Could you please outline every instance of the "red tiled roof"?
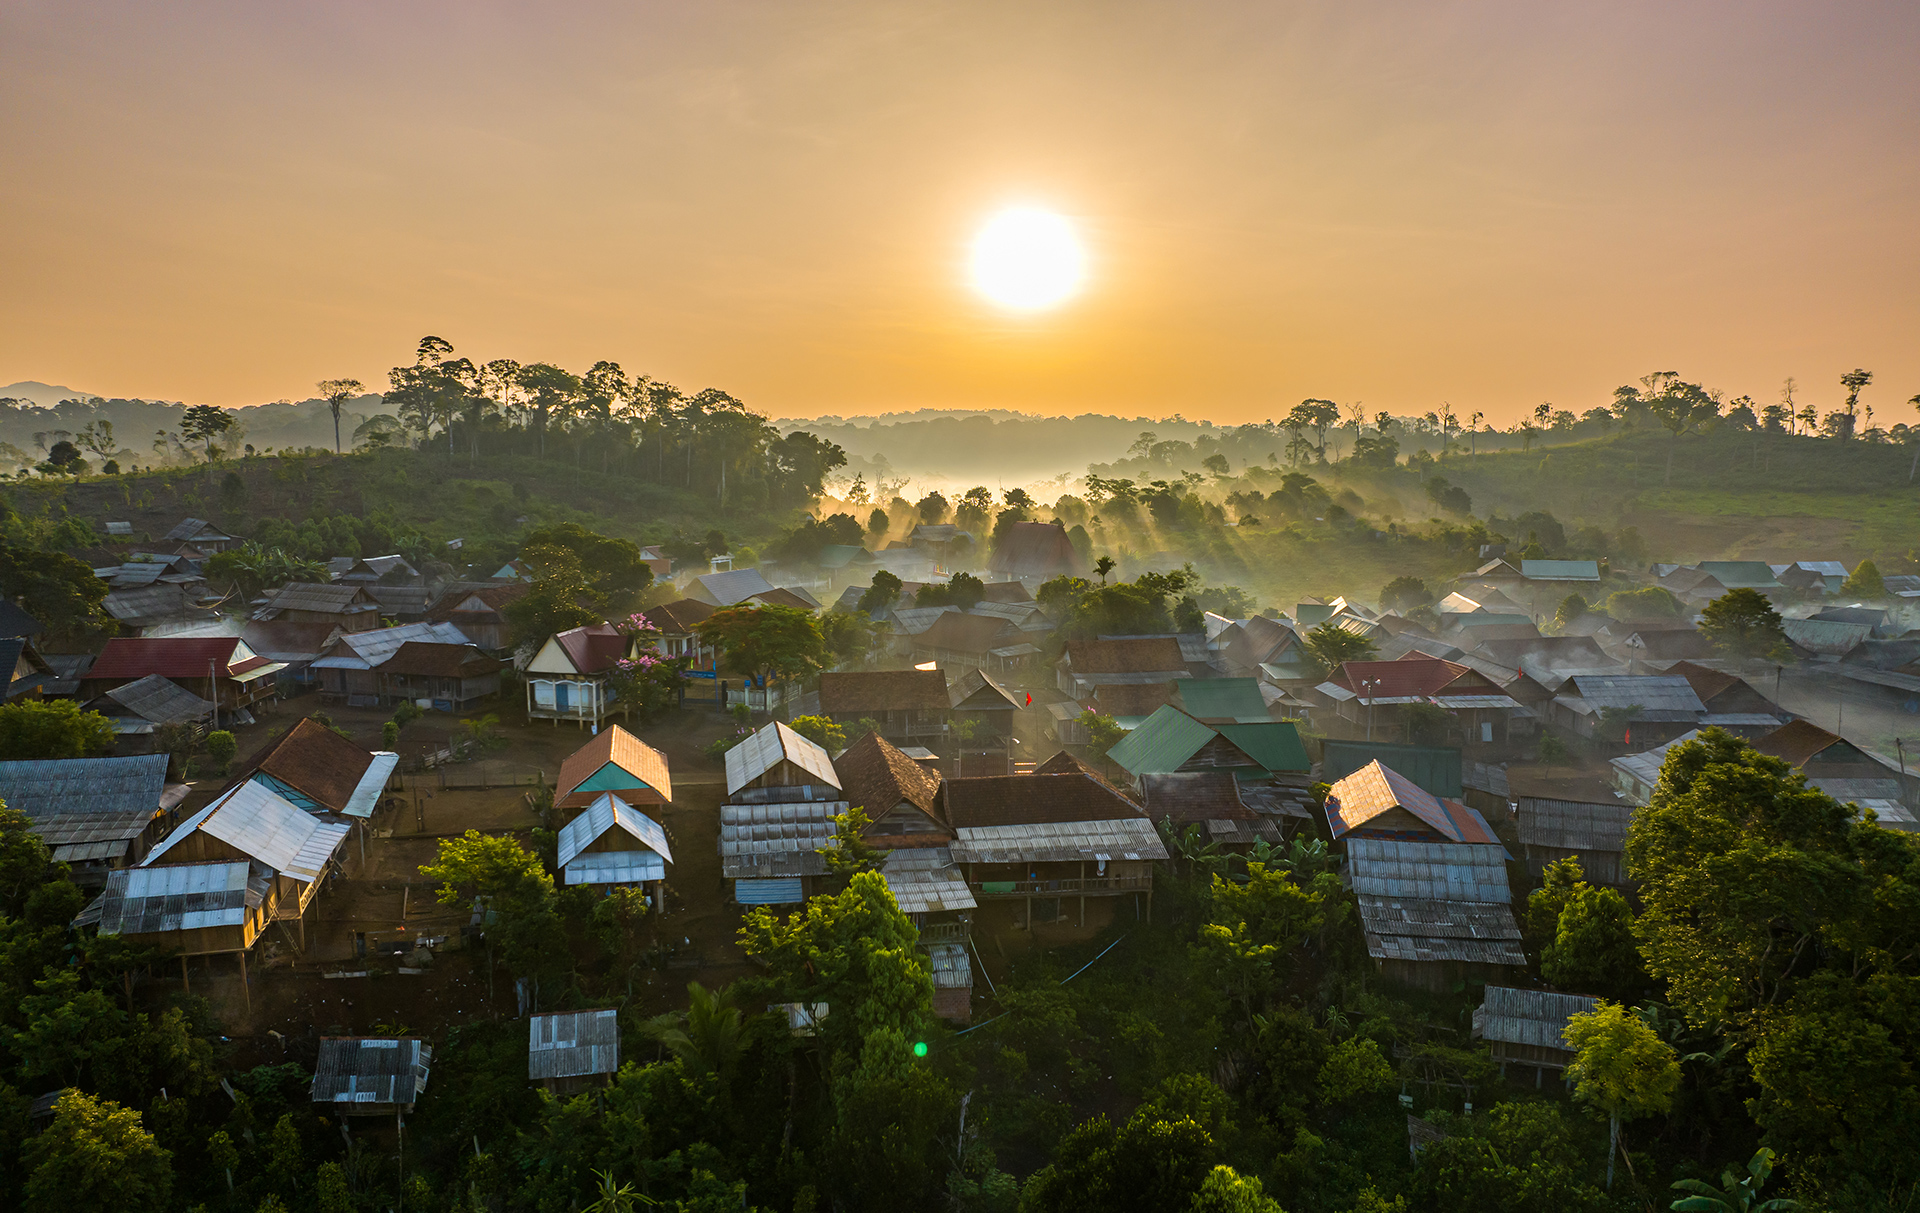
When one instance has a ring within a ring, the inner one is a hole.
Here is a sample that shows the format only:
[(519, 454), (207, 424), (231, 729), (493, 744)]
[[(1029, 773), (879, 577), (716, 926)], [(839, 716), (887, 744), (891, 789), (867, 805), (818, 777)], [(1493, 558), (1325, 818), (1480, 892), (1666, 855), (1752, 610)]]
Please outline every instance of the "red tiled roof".
[(1184, 671), (1186, 667), (1178, 640), (1171, 637), (1125, 638), (1068, 642), (1065, 652), (1072, 671), (1075, 675), (1142, 673), (1165, 671)]
[(575, 628), (556, 634), (555, 638), (579, 673), (596, 673), (607, 669), (626, 655), (629, 642), (607, 622)]
[(1840, 736), (1802, 719), (1792, 721), (1752, 742), (1753, 747), (1761, 753), (1780, 758), (1797, 768), (1802, 767), (1823, 751), (1846, 740)]
[(1144, 774), (1140, 777), (1148, 815), (1156, 821), (1169, 817), (1177, 824), (1215, 820), (1255, 820), (1259, 815), (1245, 806), (1238, 793), (1238, 785), (1233, 775), (1225, 771), (1182, 771)]
[(1110, 717), (1149, 716), (1160, 707), (1172, 701), (1172, 690), (1170, 682), (1140, 683), (1098, 685), (1086, 703), (1099, 714)]
[[(1352, 661), (1344, 663), (1334, 680), (1337, 684), (1365, 697), (1379, 699), (1425, 697), (1437, 695), (1464, 678), (1471, 685), (1488, 687), (1488, 693), (1498, 693), (1495, 684), (1466, 665), (1424, 655), (1411, 654), (1398, 661)], [(1362, 690), (1362, 683), (1370, 681), (1379, 683)]]
[(949, 705), (946, 673), (940, 670), (908, 670), (823, 673), (820, 677), (819, 702), (821, 711), (830, 714), (919, 709), (945, 712)]
[(88, 681), (112, 679), (129, 681), (152, 674), (174, 679), (207, 678), (211, 662), (217, 675), (234, 676), (268, 664), (265, 658), (253, 656), (229, 667), (228, 663), (240, 639), (230, 637), (209, 637), (115, 638), (108, 640), (86, 676)]

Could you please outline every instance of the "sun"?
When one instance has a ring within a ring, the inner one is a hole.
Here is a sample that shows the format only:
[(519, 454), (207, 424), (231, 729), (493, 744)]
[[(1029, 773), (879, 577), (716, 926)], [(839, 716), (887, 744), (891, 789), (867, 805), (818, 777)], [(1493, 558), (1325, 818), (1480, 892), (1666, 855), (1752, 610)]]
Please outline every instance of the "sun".
[(1058, 305), (1078, 291), (1084, 277), (1085, 255), (1070, 223), (1060, 215), (1043, 209), (1020, 207), (999, 212), (980, 231), (973, 241), (972, 262), (974, 285), (987, 298), (1003, 307), (1021, 310), (1040, 310)]

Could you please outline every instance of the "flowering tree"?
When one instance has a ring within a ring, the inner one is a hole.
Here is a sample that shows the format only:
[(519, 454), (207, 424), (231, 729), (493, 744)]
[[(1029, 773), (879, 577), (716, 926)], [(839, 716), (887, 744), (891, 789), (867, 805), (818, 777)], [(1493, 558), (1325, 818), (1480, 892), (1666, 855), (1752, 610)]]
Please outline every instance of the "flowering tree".
[(668, 657), (653, 647), (663, 632), (643, 614), (637, 612), (611, 623), (617, 632), (638, 642), (634, 657), (618, 660), (609, 672), (609, 681), (618, 699), (626, 704), (644, 720), (653, 718), (678, 703), (678, 693), (687, 684), (688, 657)]

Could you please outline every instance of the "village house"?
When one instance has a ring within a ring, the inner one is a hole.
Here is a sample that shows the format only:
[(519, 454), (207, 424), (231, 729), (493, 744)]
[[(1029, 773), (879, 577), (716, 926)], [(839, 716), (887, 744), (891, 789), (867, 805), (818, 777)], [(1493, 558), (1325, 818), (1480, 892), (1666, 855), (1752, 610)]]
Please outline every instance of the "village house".
[(1666, 675), (1685, 677), (1706, 709), (1701, 725), (1720, 727), (1741, 736), (1758, 737), (1792, 720), (1791, 715), (1738, 676), (1689, 661), (1680, 661), (1665, 669)]
[(312, 1102), (326, 1106), (332, 1115), (393, 1117), (410, 1112), (427, 1087), (433, 1052), (424, 1041), (410, 1037), (324, 1037), (320, 1039), (311, 1088)]
[(561, 810), (583, 809), (605, 793), (615, 793), (629, 806), (665, 806), (672, 801), (672, 785), (667, 757), (618, 724), (607, 727), (563, 761), (554, 790), (554, 807)]
[(1223, 677), (1207, 679), (1178, 679), (1166, 684), (1171, 705), (1205, 724), (1263, 724), (1273, 720), (1256, 679), (1249, 677)]
[(988, 570), (999, 578), (1042, 583), (1057, 576), (1085, 576), (1089, 571), (1089, 563), (1085, 556), (1075, 549), (1064, 526), (1056, 522), (1036, 522), (1014, 522), (996, 539)]
[(1313, 690), (1345, 720), (1368, 733), (1411, 740), (1413, 721), (1407, 709), (1412, 705), (1430, 705), (1448, 711), (1467, 744), (1490, 744), (1507, 742), (1519, 704), (1489, 677), (1462, 663), (1419, 655), (1410, 655), (1395, 661), (1349, 661)]
[(867, 729), (876, 729), (883, 737), (898, 744), (938, 743), (945, 737), (950, 709), (947, 674), (941, 669), (912, 670), (829, 672), (819, 675), (819, 710), (845, 729), (850, 738)]
[(1173, 636), (1112, 638), (1069, 641), (1056, 667), (1059, 690), (1076, 700), (1084, 700), (1099, 686), (1114, 684), (1164, 683), (1173, 679), (1193, 676), (1179, 640)]
[(168, 679), (192, 693), (217, 705), (219, 723), (230, 723), (233, 716), (273, 700), (276, 693), (275, 674), (285, 667), (256, 654), (239, 636), (218, 637), (109, 638), (81, 682), (81, 697), (94, 698), (118, 687), (156, 674)]
[(603, 623), (569, 629), (549, 637), (524, 667), (527, 719), (569, 720), (597, 730), (615, 711), (625, 711), (625, 705), (618, 704), (609, 676), (617, 662), (634, 656), (635, 642), (609, 624)]
[(618, 1009), (606, 1009), (532, 1014), (529, 1018), (528, 1078), (553, 1095), (568, 1096), (608, 1084), (620, 1065)]
[(1850, 802), (1875, 812), (1884, 828), (1906, 832), (1920, 832), (1902, 771), (1894, 764), (1843, 737), (1802, 719), (1792, 721), (1750, 743), (1760, 752), (1781, 759), (1805, 775), (1808, 785), (1822, 790), (1841, 802)]
[(1436, 797), (1458, 799), (1464, 795), (1462, 753), (1459, 748), (1328, 738), (1322, 742), (1321, 777), (1331, 785), (1376, 761)]
[(1505, 868), (1507, 854), (1482, 816), (1461, 802), (1433, 796), (1377, 761), (1332, 785), (1324, 808), (1333, 837), (1346, 850), (1348, 882), (1356, 896), (1369, 954), (1387, 979), (1427, 990), (1446, 990), (1467, 979), (1497, 980), (1526, 965)]
[(468, 644), (416, 640), (404, 643), (374, 670), (380, 696), (387, 701), (407, 701), (442, 712), (465, 713), (500, 694), (502, 673), (507, 664)]
[(507, 608), (530, 592), (530, 586), (523, 582), (501, 583), (461, 583), (445, 588), (424, 612), (422, 618), (425, 622), (453, 624), (476, 646), (490, 655), (502, 655), (512, 648), (512, 625), (506, 614)]
[(238, 544), (241, 540), (224, 532), (207, 521), (195, 518), (186, 518), (163, 536), (163, 543), (188, 545), (206, 555), (216, 554)]
[(1144, 774), (1139, 781), (1146, 815), (1156, 824), (1169, 823), (1179, 833), (1197, 827), (1202, 844), (1216, 844), (1230, 851), (1244, 852), (1262, 841), (1275, 846), (1286, 840), (1280, 815), (1264, 815), (1247, 805), (1240, 794), (1240, 784), (1230, 772), (1192, 770)]
[(1625, 839), (1634, 807), (1604, 780), (1566, 770), (1557, 774), (1540, 768), (1509, 767), (1506, 774), (1519, 839), (1529, 872), (1537, 879), (1548, 864), (1570, 858), (1577, 860), (1590, 883), (1620, 887), (1629, 884), (1624, 861)]
[(685, 587), (686, 596), (718, 609), (733, 606), (775, 588), (757, 569), (731, 569), (699, 575), (689, 580)]
[(861, 833), (864, 841), (887, 852), (880, 871), (901, 910), (913, 920), (934, 975), (934, 1012), (945, 1019), (964, 1023), (970, 1016), (971, 966), (966, 950), (968, 933), (977, 901), (950, 852), (956, 833), (945, 817), (939, 773), (912, 759), (874, 732), (861, 735), (835, 762), (847, 804), (866, 813), (871, 823)]
[(719, 846), (723, 878), (731, 881), (735, 902), (742, 905), (792, 904), (805, 901), (811, 891), (808, 886), (828, 870), (820, 849), (832, 843), (835, 818), (849, 810), (833, 763), (822, 748), (776, 720), (725, 753), (727, 800), (720, 808)]
[(997, 749), (1011, 753), (1015, 738), (1015, 722), (1025, 706), (1026, 693), (1012, 690), (983, 670), (972, 668), (953, 682), (947, 694), (957, 751), (987, 753)]
[(292, 583), (271, 592), (263, 603), (252, 612), (252, 619), (265, 622), (277, 621), (331, 624), (348, 633), (368, 631), (380, 627), (381, 606), (361, 584), (322, 584)]
[(138, 862), (166, 832), (170, 813), (191, 793), (187, 784), (167, 784), (168, 757), (162, 753), (141, 755), (59, 760), (21, 760), (0, 762), (0, 802), (26, 815), (55, 862), (69, 864), (74, 882), (91, 887), (104, 883), (111, 872)]
[(686, 658), (690, 660), (689, 674), (696, 677), (713, 675), (717, 650), (701, 641), (697, 627), (718, 609), (696, 599), (686, 598), (646, 609), (645, 616), (661, 632), (654, 640), (656, 651), (669, 658)]
[(212, 611), (202, 606), (181, 585), (158, 583), (144, 587), (110, 591), (102, 601), (102, 609), (119, 623), (125, 631), (142, 635), (173, 625), (204, 623), (216, 619)]
[(392, 586), (404, 586), (421, 584), (423, 577), (401, 554), (390, 554), (380, 556), (346, 559), (344, 567), (336, 571), (329, 567), (334, 581), (369, 586), (380, 584)]
[(367, 751), (316, 720), (302, 717), (245, 776), (301, 810), (328, 820), (343, 818), (357, 825), (367, 822), (379, 808), (384, 793), (397, 789), (398, 754), (390, 751)]
[(1686, 678), (1672, 675), (1648, 676), (1581, 675), (1568, 678), (1557, 691), (1552, 706), (1553, 721), (1582, 737), (1600, 737), (1609, 744), (1633, 744), (1632, 737), (1639, 735), (1641, 744), (1667, 740), (1698, 727), (1707, 710)]
[(1536, 1088), (1540, 1088), (1548, 1071), (1561, 1075), (1575, 1056), (1563, 1033), (1573, 1015), (1593, 1012), (1600, 1000), (1583, 995), (1489, 985), (1484, 988), (1482, 1004), (1472, 1014), (1472, 1036), (1486, 1042), (1504, 1080), (1509, 1066), (1524, 1066), (1533, 1069)]
[(1050, 923), (1046, 935), (1052, 943), (1083, 937), (1111, 923), (1122, 900), (1129, 902), (1142, 917), (1151, 915), (1152, 863), (1167, 859), (1165, 847), (1144, 811), (1079, 761), (1060, 753), (1027, 775), (1001, 775), (949, 779), (941, 786), (944, 815), (957, 834), (951, 849), (981, 907), (976, 915), (992, 929), (1017, 928), (1031, 931)]
[(150, 744), (156, 730), (175, 727), (189, 727), (198, 738), (211, 728), (213, 704), (160, 675), (150, 675), (112, 689), (82, 706), (104, 715), (113, 727), (123, 753), (140, 753), (141, 738)]
[(1108, 750), (1107, 760), (1124, 769), (1137, 785), (1145, 775), (1179, 771), (1223, 771), (1245, 781), (1265, 780), (1284, 773), (1309, 771), (1311, 764), (1292, 722), (1267, 720), (1250, 723), (1205, 723), (1169, 704), (1160, 708)]
[(559, 831), (556, 860), (565, 886), (587, 886), (602, 890), (629, 887), (642, 889), (656, 914), (664, 904), (662, 899), (667, 867), (674, 861), (666, 832), (658, 822), (611, 792), (601, 792)]
[(239, 622), (241, 637), (256, 654), (284, 667), (274, 675), (282, 692), (289, 695), (318, 685), (319, 677), (310, 667), (332, 643), (345, 633), (336, 624), (277, 621), (272, 622), (226, 620), (219, 626), (222, 634)]
[[(458, 647), (478, 657), (478, 651), (469, 646), (466, 638), (453, 624), (416, 622), (367, 632), (343, 633), (330, 643), (321, 656), (310, 663), (309, 668), (316, 677), (324, 697), (343, 700), (351, 706), (376, 706), (403, 696), (389, 680), (389, 663), (403, 647), (413, 643)], [(498, 691), (498, 664), (491, 673), (493, 689)], [(416, 668), (419, 663), (410, 660), (394, 670)], [(490, 676), (480, 673), (477, 677), (483, 680)]]
[(948, 610), (940, 613), (925, 630), (910, 637), (911, 658), (917, 663), (932, 661), (943, 668), (977, 668), (1003, 675), (1022, 669), (1040, 655), (1041, 651), (1013, 621), (994, 615), (984, 615)]

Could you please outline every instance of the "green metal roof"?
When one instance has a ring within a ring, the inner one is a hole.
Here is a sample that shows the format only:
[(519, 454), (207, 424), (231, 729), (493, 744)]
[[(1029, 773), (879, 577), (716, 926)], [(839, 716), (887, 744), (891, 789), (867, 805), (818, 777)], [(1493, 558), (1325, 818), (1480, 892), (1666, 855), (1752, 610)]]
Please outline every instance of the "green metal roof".
[(1593, 560), (1563, 560), (1527, 559), (1521, 561), (1521, 569), (1524, 577), (1535, 580), (1564, 580), (1599, 581), (1598, 562)]
[(643, 778), (621, 767), (616, 762), (608, 761), (572, 791), (579, 792), (619, 791), (650, 786)]
[(1231, 720), (1246, 723), (1266, 722), (1270, 718), (1256, 679), (1251, 678), (1224, 678), (1220, 679), (1179, 679), (1174, 682), (1181, 707), (1192, 716), (1204, 720)]
[(1296, 607), (1295, 618), (1301, 628), (1309, 628), (1325, 622), (1335, 613), (1336, 608), (1327, 604), (1298, 603)]
[(1133, 775), (1175, 771), (1215, 736), (1215, 730), (1170, 705), (1164, 705), (1112, 747), (1107, 756)]
[(1767, 563), (1758, 561), (1703, 561), (1694, 567), (1712, 576), (1727, 588), (1778, 588), (1780, 584)]
[(1424, 790), (1434, 795), (1457, 798), (1463, 794), (1461, 775), (1461, 752), (1455, 748), (1327, 739), (1323, 744), (1322, 779), (1330, 784), (1376, 760), (1402, 775)]
[(845, 567), (850, 563), (870, 563), (873, 559), (871, 553), (859, 545), (824, 545), (814, 563), (824, 569), (836, 569)]
[(1268, 721), (1259, 723), (1218, 725), (1218, 732), (1269, 772), (1304, 772), (1310, 769), (1311, 763), (1292, 721)]

